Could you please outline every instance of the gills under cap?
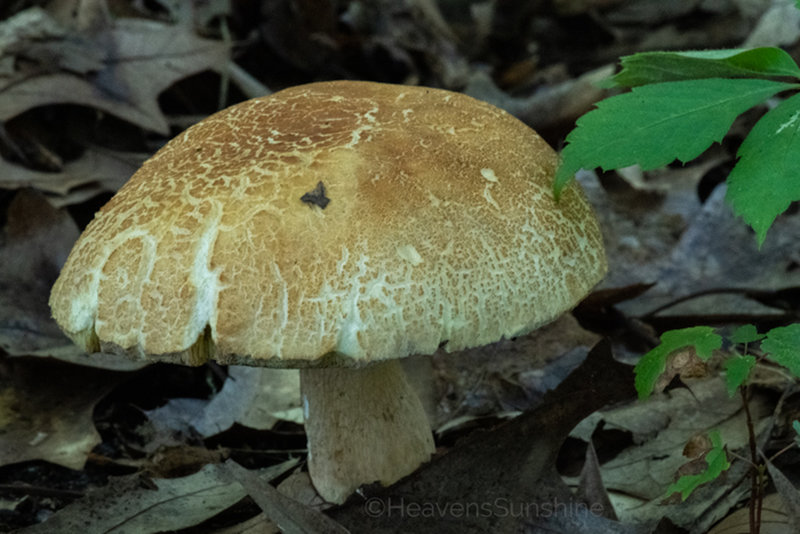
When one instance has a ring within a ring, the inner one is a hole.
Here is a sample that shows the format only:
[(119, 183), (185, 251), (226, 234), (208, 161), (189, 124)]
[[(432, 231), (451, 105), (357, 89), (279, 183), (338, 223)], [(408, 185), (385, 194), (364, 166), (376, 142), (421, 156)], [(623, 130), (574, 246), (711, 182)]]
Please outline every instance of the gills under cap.
[(572, 186), (555, 202), (550, 188), (558, 155), (533, 131), (502, 110), (463, 95), (437, 89), (342, 81), (298, 86), (228, 108), (187, 129), (152, 157), (94, 218), (74, 248), (53, 289), (50, 302), (55, 319), (71, 338), (91, 351), (99, 350), (194, 364), (213, 358), (223, 363), (283, 366), (346, 365), (433, 352), (444, 342), (446, 350), (457, 350), (528, 332), (575, 305), (605, 275), (606, 261), (597, 223), (579, 187)]

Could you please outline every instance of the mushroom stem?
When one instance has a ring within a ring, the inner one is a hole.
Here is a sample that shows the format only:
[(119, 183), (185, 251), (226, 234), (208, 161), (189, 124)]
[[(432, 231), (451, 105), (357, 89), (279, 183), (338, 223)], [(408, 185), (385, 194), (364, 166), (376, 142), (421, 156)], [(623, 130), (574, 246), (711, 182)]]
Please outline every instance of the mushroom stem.
[(432, 434), (423, 406), (407, 379), (400, 363), (395, 359), (356, 369), (342, 368), (315, 368), (301, 369), (300, 374), (308, 448), (309, 472), (313, 483), (320, 495), (329, 502), (342, 503), (362, 484), (376, 482), (388, 485), (411, 473), (420, 465), (429, 459), (434, 450)]

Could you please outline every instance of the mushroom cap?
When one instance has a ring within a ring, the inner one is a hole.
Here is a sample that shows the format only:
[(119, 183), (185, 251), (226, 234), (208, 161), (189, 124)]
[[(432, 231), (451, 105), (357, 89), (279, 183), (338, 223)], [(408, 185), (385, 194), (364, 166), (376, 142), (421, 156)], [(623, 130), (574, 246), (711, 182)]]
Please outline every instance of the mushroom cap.
[(212, 357), (222, 363), (291, 367), (345, 365), (435, 352), (440, 345), (450, 352), (529, 332), (574, 306), (605, 274), (607, 265), (598, 223), (579, 186), (570, 186), (556, 203), (551, 186), (558, 156), (534, 131), (504, 111), (468, 96), (443, 90), (367, 82), (339, 81), (297, 86), (221, 110), (178, 135), (148, 160), (96, 215), (74, 247), (52, 291), (50, 303), (55, 320), (72, 339), (87, 349), (197, 365)]

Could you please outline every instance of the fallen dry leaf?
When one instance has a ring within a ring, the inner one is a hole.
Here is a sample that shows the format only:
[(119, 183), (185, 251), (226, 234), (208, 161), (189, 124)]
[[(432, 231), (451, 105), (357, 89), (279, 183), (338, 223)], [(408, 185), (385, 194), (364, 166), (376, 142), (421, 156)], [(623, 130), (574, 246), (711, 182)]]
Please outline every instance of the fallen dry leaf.
[(21, 166), (0, 158), (0, 188), (8, 189), (33, 188), (45, 192), (60, 195), (51, 199), (51, 204), (57, 205), (74, 204), (96, 195), (101, 191), (116, 192), (149, 156), (145, 154), (122, 152), (96, 148), (88, 148), (79, 159), (64, 164), (60, 172), (43, 172)]
[[(221, 390), (209, 400), (180, 398), (172, 399), (162, 406), (145, 412), (157, 435), (167, 439), (172, 436), (196, 433), (203, 437), (209, 437), (225, 431), (236, 423), (258, 430), (268, 430), (280, 419), (302, 424), (303, 416), (300, 406), (300, 395), (299, 374), (297, 370), (236, 366), (228, 368), (228, 376)], [(150, 448), (174, 443), (161, 441), (152, 443)]]
[(687, 347), (678, 350), (670, 354), (666, 359), (665, 369), (659, 376), (654, 387), (654, 391), (659, 392), (664, 391), (677, 377), (681, 380), (704, 377), (708, 375), (708, 367), (706, 363), (699, 358), (693, 347)]
[[(0, 61), (10, 53), (35, 52), (21, 68), (11, 73), (0, 71), (0, 120), (7, 120), (33, 107), (65, 103), (84, 105), (107, 112), (149, 130), (163, 134), (169, 134), (168, 123), (159, 106), (158, 97), (162, 91), (177, 81), (192, 74), (207, 70), (225, 71), (230, 60), (230, 46), (224, 42), (201, 38), (185, 27), (145, 19), (116, 19), (94, 33), (71, 34), (50, 18), (45, 10), (31, 8), (2, 23), (0, 35), (14, 35), (15, 42), (0, 49)], [(46, 28), (46, 39), (36, 39), (16, 28), (22, 24), (31, 24)], [(93, 58), (88, 64), (85, 58)]]
[[(195, 474), (176, 479), (149, 479), (137, 474), (113, 478), (107, 486), (92, 490), (84, 497), (67, 506), (42, 523), (20, 530), (20, 534), (49, 534), (55, 532), (79, 532), (83, 534), (144, 534), (182, 529), (194, 526), (231, 506), (248, 494), (243, 487), (220, 470), (218, 465), (211, 463)], [(297, 461), (292, 460), (254, 472), (253, 476), (269, 481), (295, 466)]]
[(324, 514), (281, 493), (266, 480), (255, 472), (247, 470), (230, 459), (218, 468), (231, 479), (236, 481), (244, 487), (248, 494), (258, 505), (269, 519), (278, 526), (285, 534), (348, 534), (349, 531)]
[(800, 13), (789, 1), (772, 1), (770, 6), (760, 17), (757, 24), (743, 44), (747, 48), (763, 46), (788, 46), (796, 42), (800, 36)]
[[(796, 534), (797, 530), (790, 522), (784, 510), (784, 506), (778, 493), (773, 493), (763, 498), (760, 534)], [(707, 534), (751, 534), (749, 520), (750, 508), (746, 506), (732, 513), (709, 530)]]
[(472, 73), (465, 88), (464, 93), (504, 109), (538, 131), (562, 127), (573, 122), (579, 116), (589, 111), (596, 102), (607, 95), (606, 91), (597, 87), (596, 83), (613, 75), (615, 67), (608, 65), (587, 73), (577, 78), (549, 85), (529, 96), (523, 97), (514, 97), (501, 90), (487, 73), (479, 71)]
[(765, 461), (771, 480), (780, 496), (783, 505), (783, 509), (786, 513), (786, 521), (789, 526), (793, 527), (796, 532), (800, 525), (800, 492), (792, 481), (771, 461), (768, 459)]
[(7, 358), (0, 360), (0, 455), (0, 466), (31, 460), (44, 460), (73, 469), (82, 469), (89, 453), (101, 440), (95, 428), (92, 417), (95, 405), (123, 374), (36, 358)]
[[(725, 199), (725, 185), (717, 186), (702, 204), (698, 198), (696, 185), (701, 177), (686, 170), (662, 192), (636, 190), (627, 186), (602, 187), (595, 173), (578, 173), (585, 191), (596, 208), (607, 246), (610, 272), (602, 284), (604, 288), (626, 286), (636, 282), (657, 283), (646, 294), (621, 303), (617, 307), (629, 316), (640, 316), (684, 296), (716, 288), (779, 288), (800, 286), (800, 270), (794, 267), (798, 262), (796, 238), (800, 233), (800, 216), (789, 211), (776, 219), (763, 245), (759, 248), (751, 229), (733, 214)], [(779, 311), (771, 309), (741, 295), (714, 294), (685, 302), (658, 315), (665, 318), (673, 314), (694, 314), (705, 317), (711, 309), (716, 313), (754, 313), (780, 315)], [(660, 174), (659, 180), (668, 180), (667, 173)]]
[(439, 377), (441, 389), (449, 391), (446, 397), (439, 402), (439, 415), (433, 427), (439, 428), (452, 419), (463, 416), (482, 416), (523, 410), (535, 405), (547, 391), (556, 387), (583, 359), (587, 349), (599, 341), (599, 336), (582, 328), (571, 314), (565, 314), (552, 322), (529, 334), (450, 354), (440, 351), (434, 357), (434, 363)]
[[(716, 377), (699, 380), (687, 380), (690, 389), (677, 389), (655, 396), (649, 400), (596, 413), (582, 422), (571, 434), (587, 442), (601, 422), (604, 429), (629, 432), (635, 445), (622, 451), (600, 466), (602, 478), (622, 523), (644, 523), (668, 517), (677, 525), (695, 532), (703, 532), (729, 512), (750, 489), (746, 478), (750, 465), (737, 460), (724, 476), (697, 490), (687, 501), (678, 504), (662, 505), (666, 490), (674, 480), (678, 471), (686, 462), (683, 452), (686, 443), (699, 431), (714, 428), (719, 429), (729, 451), (735, 451), (747, 446), (748, 440), (747, 426), (739, 397), (729, 397), (723, 378)], [(768, 399), (755, 394), (750, 403), (757, 434), (764, 435), (772, 421)]]
[(0, 256), (4, 259), (0, 264), (0, 347), (11, 355), (71, 351), (72, 344), (63, 334), (51, 318), (48, 304), (50, 289), (79, 232), (75, 224), (67, 214), (51, 207), (42, 195), (31, 190), (22, 190), (15, 194), (8, 207), (6, 225), (0, 231)]
[(577, 496), (585, 503), (590, 506), (594, 504), (600, 505), (596, 508), (602, 513), (603, 517), (614, 520), (618, 519), (602, 479), (602, 475), (600, 469), (600, 463), (594, 445), (590, 442), (586, 449), (584, 465), (580, 474)]
[(219, 393), (213, 397), (201, 416), (191, 423), (204, 437), (220, 433), (236, 423), (258, 430), (268, 430), (279, 420), (286, 420), (302, 424), (303, 418), (300, 400), (300, 390), (299, 371), (291, 369), (276, 369), (241, 366), (229, 366), (228, 377)]

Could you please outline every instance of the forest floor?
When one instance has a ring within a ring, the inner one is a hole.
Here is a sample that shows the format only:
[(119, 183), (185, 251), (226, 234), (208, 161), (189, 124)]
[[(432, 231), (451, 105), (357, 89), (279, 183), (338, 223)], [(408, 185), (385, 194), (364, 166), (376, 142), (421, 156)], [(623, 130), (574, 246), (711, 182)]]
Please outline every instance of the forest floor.
[[(800, 305), (800, 218), (796, 204), (777, 220), (762, 247), (725, 202), (725, 181), (741, 141), (765, 109), (754, 109), (736, 121), (728, 136), (691, 163), (646, 172), (634, 167), (606, 173), (581, 172), (579, 179), (600, 220), (610, 264), (608, 277), (574, 312), (532, 334), (459, 353), (439, 353), (411, 364), (435, 432), (437, 451), (432, 461), (390, 488), (366, 486), (342, 506), (327, 506), (317, 495), (305, 469), (306, 446), (297, 372), (206, 364), (196, 368), (86, 355), (61, 334), (48, 309), (49, 291), (74, 242), (95, 213), (149, 156), (182, 130), (223, 107), (301, 83), (337, 79), (355, 79), (436, 87), (462, 92), (508, 110), (559, 149), (577, 118), (610, 93), (594, 84), (616, 72), (619, 57), (641, 51), (779, 46), (800, 59), (800, 13), (791, 2), (774, 0), (593, 0), (509, 1), (473, 0), (335, 1), (18, 0), (0, 3), (0, 531), (232, 533), (283, 532), (500, 532), (737, 533), (750, 531), (749, 429), (770, 463), (761, 520), (761, 533), (793, 533), (800, 523), (800, 453), (792, 424), (800, 413), (797, 381), (767, 368), (754, 374), (745, 400), (728, 394), (717, 357), (693, 377), (684, 376), (644, 403), (635, 399), (632, 365), (669, 329), (710, 324), (726, 335), (742, 324), (755, 324), (760, 331), (797, 321)], [(665, 493), (671, 482), (699, 465), (684, 453), (712, 428), (721, 430), (732, 467), (683, 502)], [(717, 356), (739, 349), (726, 343)]]

